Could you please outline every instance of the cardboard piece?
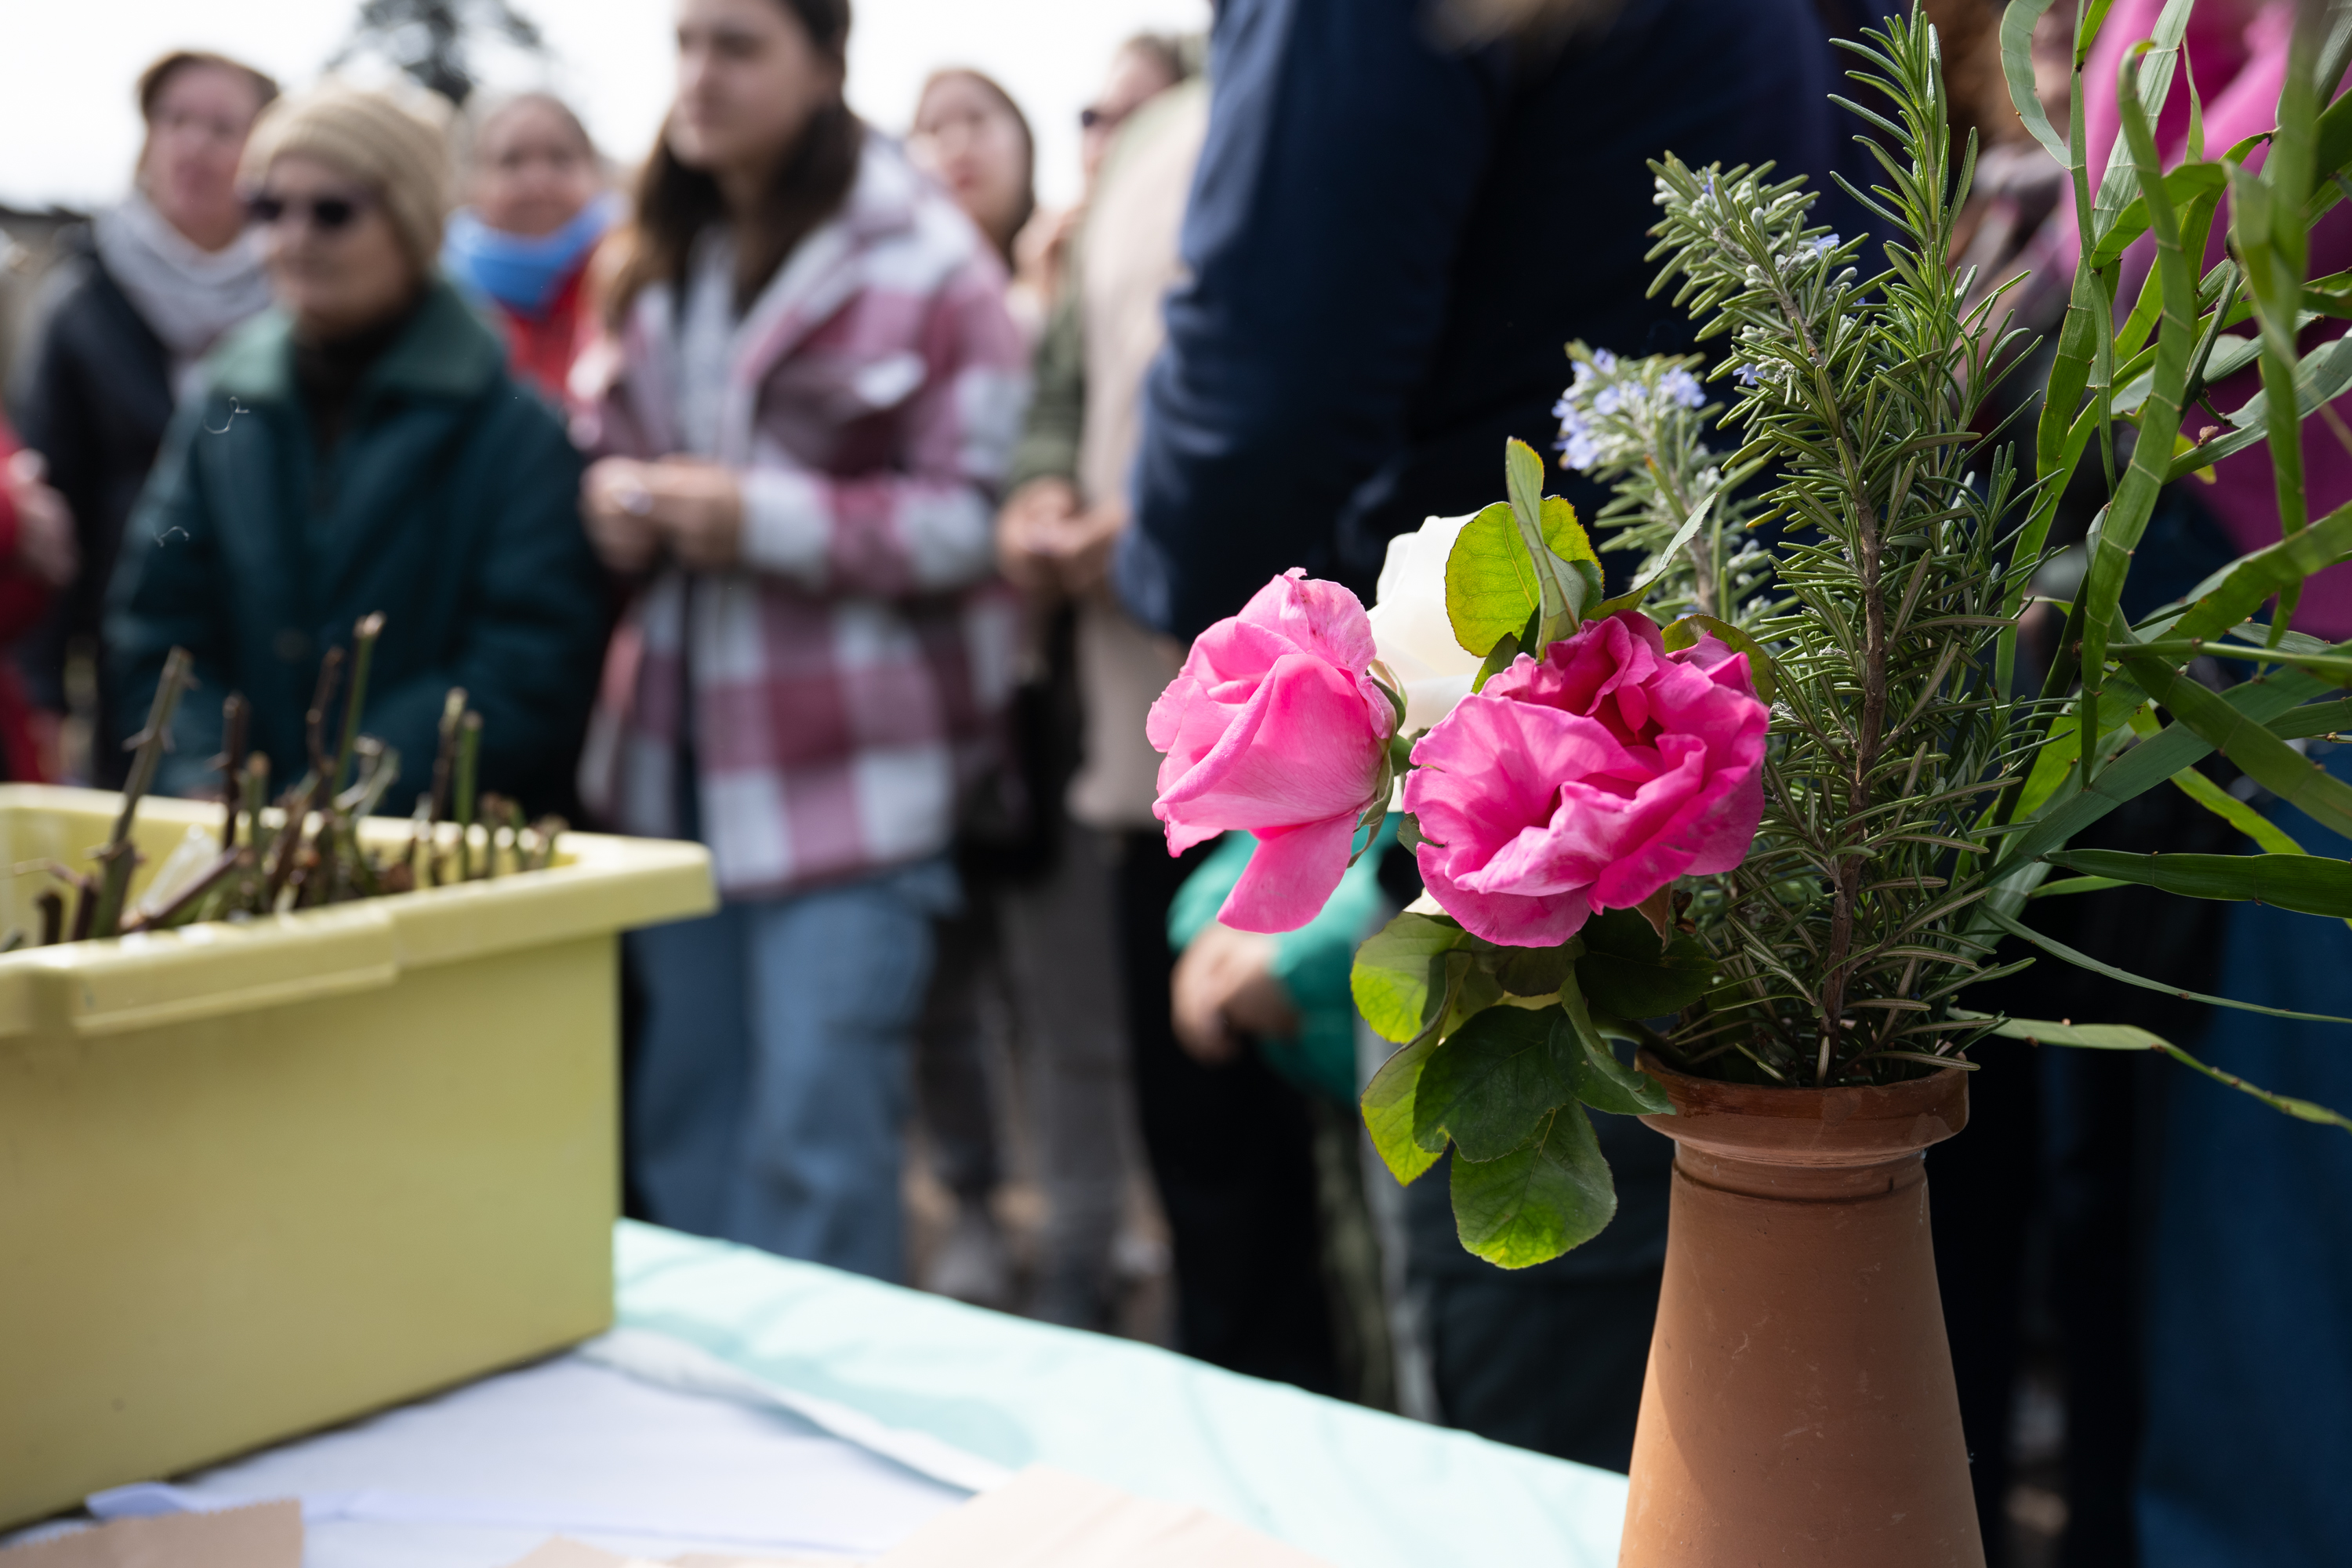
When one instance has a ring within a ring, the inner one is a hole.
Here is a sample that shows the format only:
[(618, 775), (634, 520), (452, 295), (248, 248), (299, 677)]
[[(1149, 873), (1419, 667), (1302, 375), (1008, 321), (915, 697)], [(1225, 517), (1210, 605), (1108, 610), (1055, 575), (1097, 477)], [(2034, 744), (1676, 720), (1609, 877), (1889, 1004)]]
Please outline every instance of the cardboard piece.
[(193, 1512), (113, 1521), (79, 1532), (0, 1551), (0, 1568), (302, 1568), (303, 1531), (299, 1503), (289, 1500), (208, 1512)]
[(1114, 1488), (1046, 1467), (1031, 1467), (1007, 1483), (932, 1520), (877, 1563), (874, 1568), (1332, 1568), (1328, 1563), (1198, 1508), (1139, 1498)]

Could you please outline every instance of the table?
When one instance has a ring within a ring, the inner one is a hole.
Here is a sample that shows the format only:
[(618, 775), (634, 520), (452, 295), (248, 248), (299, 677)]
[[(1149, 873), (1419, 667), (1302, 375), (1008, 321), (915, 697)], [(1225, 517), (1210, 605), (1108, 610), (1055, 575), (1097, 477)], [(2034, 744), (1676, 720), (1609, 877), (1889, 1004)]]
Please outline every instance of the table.
[(147, 1511), (291, 1495), (303, 1498), (311, 1568), (498, 1568), (557, 1531), (638, 1556), (714, 1551), (871, 1557), (976, 1489), (1031, 1463), (1045, 1463), (1146, 1496), (1202, 1506), (1348, 1568), (1393, 1568), (1518, 1560), (1587, 1568), (1614, 1563), (1626, 1489), (1624, 1478), (1224, 1372), (1147, 1345), (1040, 1324), (763, 1253), (624, 1221), (615, 1234), (618, 1329), (577, 1352), (159, 1487), (100, 1495), (100, 1512)]

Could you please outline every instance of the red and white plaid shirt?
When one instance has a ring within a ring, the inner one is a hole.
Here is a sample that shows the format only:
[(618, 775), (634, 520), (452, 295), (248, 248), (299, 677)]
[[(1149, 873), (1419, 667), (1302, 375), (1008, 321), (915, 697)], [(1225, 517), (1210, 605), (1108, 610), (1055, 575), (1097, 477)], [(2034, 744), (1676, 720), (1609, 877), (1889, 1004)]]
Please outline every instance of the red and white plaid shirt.
[[(614, 639), (581, 773), (584, 802), (620, 831), (663, 837), (681, 832), (678, 767), (689, 700), (700, 828), (724, 896), (767, 897), (936, 854), (950, 842), (961, 788), (984, 763), (1014, 677), (1015, 606), (992, 574), (992, 508), (1027, 396), (1027, 353), (1004, 308), (1003, 267), (965, 216), (872, 133), (844, 210), (806, 237), (731, 331), (709, 455), (738, 470), (744, 489), (743, 567), (714, 574), (664, 567), (637, 596)], [(690, 449), (682, 423), (677, 295), (659, 285), (639, 296), (619, 341), (584, 356), (573, 387), (587, 395), (574, 431), (593, 451), (647, 458)]]

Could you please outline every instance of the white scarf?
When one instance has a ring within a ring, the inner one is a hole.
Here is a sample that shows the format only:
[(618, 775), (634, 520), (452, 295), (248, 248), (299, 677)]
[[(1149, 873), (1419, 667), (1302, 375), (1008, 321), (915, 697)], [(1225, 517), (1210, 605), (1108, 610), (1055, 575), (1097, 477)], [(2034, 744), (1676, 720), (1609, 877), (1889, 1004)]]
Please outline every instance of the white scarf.
[(224, 334), (268, 306), (270, 296), (262, 266), (258, 231), (248, 229), (218, 253), (203, 250), (173, 226), (142, 194), (135, 193), (123, 203), (98, 216), (93, 226), (97, 251), (104, 268), (168, 351), (175, 395), (186, 392), (194, 367)]

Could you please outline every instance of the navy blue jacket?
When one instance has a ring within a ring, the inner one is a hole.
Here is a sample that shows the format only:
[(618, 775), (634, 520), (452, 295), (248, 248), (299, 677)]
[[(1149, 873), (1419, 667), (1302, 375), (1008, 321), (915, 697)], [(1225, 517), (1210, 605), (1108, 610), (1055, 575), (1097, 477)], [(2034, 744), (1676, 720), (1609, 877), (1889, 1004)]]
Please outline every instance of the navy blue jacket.
[[(1167, 345), (1149, 377), (1130, 529), (1117, 566), (1120, 593), (1146, 622), (1182, 637), (1238, 609), (1271, 575), (1296, 565), (1349, 584), (1369, 603), (1388, 539), (1433, 514), (1460, 514), (1502, 498), (1506, 437), (1550, 451), (1570, 338), (1629, 355), (1688, 349), (1694, 329), (1666, 295), (1649, 300), (1653, 159), (1671, 150), (1693, 164), (1771, 162), (1826, 186), (1831, 162), (1859, 174), (1848, 139), (1861, 124), (1826, 102), (1831, 90), (1852, 91), (1811, 0), (1627, 0), (1604, 29), (1551, 47), (1498, 45), (1463, 54), (1436, 47), (1426, 34), (1427, 0), (1225, 0), (1213, 37), (1213, 112), (1181, 242), (1192, 280), (1169, 300)], [(1589, 516), (1603, 492), (1571, 476), (1554, 485)], [(1842, 202), (1823, 218), (1833, 225), (1856, 209)]]

